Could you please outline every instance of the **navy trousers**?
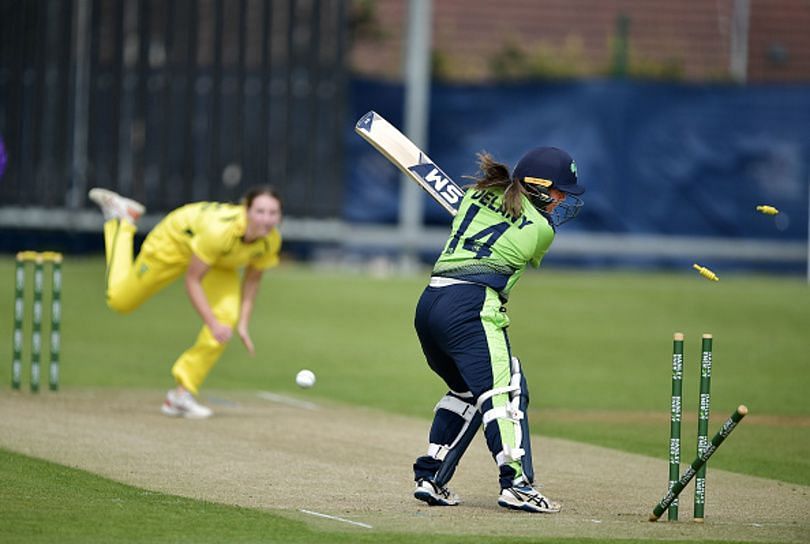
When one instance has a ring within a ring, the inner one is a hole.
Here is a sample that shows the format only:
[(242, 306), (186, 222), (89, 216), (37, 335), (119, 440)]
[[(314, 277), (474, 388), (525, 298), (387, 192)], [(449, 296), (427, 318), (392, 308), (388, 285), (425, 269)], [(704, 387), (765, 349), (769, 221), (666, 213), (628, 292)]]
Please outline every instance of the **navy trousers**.
[[(504, 372), (509, 373), (510, 348), (506, 328), (509, 320), (494, 291), (477, 284), (459, 284), (437, 288), (428, 286), (422, 294), (417, 305), (414, 324), (426, 359), (431, 369), (441, 377), (453, 394), (472, 393), (471, 398), (458, 397), (474, 405), (481, 394), (503, 384)], [(430, 443), (450, 445), (459, 434), (465, 422), (459, 415), (447, 410), (437, 410), (430, 432)], [(442, 467), (442, 461), (430, 456), (421, 456), (414, 465), (415, 480), (423, 478), (433, 479)], [(498, 423), (494, 421), (485, 428), (486, 441), (493, 458), (503, 450), (502, 435)], [(517, 472), (507, 464), (500, 466), (500, 487), (510, 487)], [(487, 399), (481, 407), (482, 414), (491, 408), (493, 399)], [(529, 437), (527, 432), (523, 440), (528, 445)]]

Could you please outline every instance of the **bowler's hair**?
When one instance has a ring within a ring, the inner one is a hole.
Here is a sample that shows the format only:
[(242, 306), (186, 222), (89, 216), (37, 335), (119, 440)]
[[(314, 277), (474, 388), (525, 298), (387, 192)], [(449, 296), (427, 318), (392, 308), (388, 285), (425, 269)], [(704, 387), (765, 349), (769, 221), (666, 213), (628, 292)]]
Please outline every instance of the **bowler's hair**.
[(263, 195), (267, 195), (277, 200), (283, 209), (283, 202), (277, 190), (272, 185), (258, 185), (250, 188), (242, 197), (242, 203), (244, 203), (245, 207), (249, 209), (252, 205), (253, 201), (259, 196)]
[(504, 164), (496, 162), (490, 154), (486, 152), (482, 152), (477, 155), (479, 171), (480, 176), (471, 178), (475, 181), (474, 188), (479, 190), (493, 188), (504, 188), (503, 205), (504, 211), (514, 217), (519, 217), (522, 213), (522, 196), (526, 193), (523, 184), (518, 180), (512, 180), (509, 168)]

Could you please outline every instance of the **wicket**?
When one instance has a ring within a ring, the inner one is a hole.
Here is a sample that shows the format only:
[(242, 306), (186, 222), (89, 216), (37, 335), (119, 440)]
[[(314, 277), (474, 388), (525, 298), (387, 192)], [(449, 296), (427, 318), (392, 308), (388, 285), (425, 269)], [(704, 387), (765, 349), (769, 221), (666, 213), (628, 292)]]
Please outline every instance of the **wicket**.
[[(670, 431), (669, 466), (669, 489), (671, 490), (679, 479), (680, 463), (680, 448), (682, 401), (683, 353), (683, 345), (684, 335), (676, 332), (673, 336), (672, 382), (671, 418)], [(678, 500), (676, 496), (669, 507), (668, 516), (668, 521), (676, 521), (678, 517)]]
[[(679, 478), (681, 438), (683, 360), (683, 333), (677, 332), (673, 336), (672, 377), (672, 387), (669, 456), (669, 492), (671, 496), (664, 509), (668, 508), (668, 521), (678, 521), (678, 495), (683, 488), (678, 489), (679, 483), (684, 478)], [(713, 338), (711, 334), (702, 334), (701, 370), (698, 417), (696, 461), (702, 458), (710, 446), (708, 438), (708, 429), (710, 410), (710, 392), (712, 361), (712, 346)], [(709, 454), (695, 469), (694, 520), (701, 523), (704, 519), (706, 482), (706, 462)], [(662, 509), (655, 518), (661, 515)], [(743, 413), (737, 420), (742, 418)]]
[[(699, 401), (699, 409), (697, 443), (696, 453), (699, 457), (708, 446), (708, 430), (710, 407), (710, 390), (712, 359), (712, 334), (703, 334), (702, 339), (701, 371)], [(694, 513), (693, 517), (696, 522), (703, 522), (704, 517), (706, 465), (705, 464), (696, 472), (694, 503)]]
[(714, 436), (708, 446), (702, 453), (698, 455), (684, 474), (667, 493), (655, 507), (648, 521), (655, 522), (680, 494), (684, 488), (695, 475), (706, 463), (709, 459), (742, 419), (748, 412), (747, 406), (740, 405)]
[(15, 279), (15, 292), (12, 371), (12, 387), (20, 390), (22, 379), (24, 332), (24, 324), (26, 317), (25, 285), (26, 281), (26, 265), (33, 262), (33, 293), (31, 306), (32, 320), (31, 330), (30, 377), (30, 388), (32, 392), (39, 392), (42, 340), (44, 273), (45, 263), (51, 263), (50, 299), (49, 386), (52, 391), (58, 390), (59, 378), (61, 327), (61, 290), (62, 284), (61, 265), (63, 257), (61, 253), (48, 251), (44, 252), (23, 251), (16, 254)]

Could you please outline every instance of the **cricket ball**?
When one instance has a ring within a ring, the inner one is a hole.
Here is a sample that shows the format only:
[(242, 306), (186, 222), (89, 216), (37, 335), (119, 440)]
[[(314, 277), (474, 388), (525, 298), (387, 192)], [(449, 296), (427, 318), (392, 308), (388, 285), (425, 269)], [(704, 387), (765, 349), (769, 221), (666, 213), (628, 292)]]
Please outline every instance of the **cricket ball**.
[(296, 382), (299, 387), (306, 389), (313, 387), (316, 381), (316, 377), (314, 373), (307, 369), (302, 369), (297, 373), (296, 378)]

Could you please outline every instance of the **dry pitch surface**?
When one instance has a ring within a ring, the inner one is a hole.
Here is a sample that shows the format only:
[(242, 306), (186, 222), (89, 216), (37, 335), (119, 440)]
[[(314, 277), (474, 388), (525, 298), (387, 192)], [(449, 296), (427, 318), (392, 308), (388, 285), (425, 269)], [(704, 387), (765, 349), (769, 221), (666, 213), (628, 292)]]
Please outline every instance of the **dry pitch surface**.
[[(708, 469), (706, 524), (691, 522), (692, 484), (683, 492), (680, 523), (648, 523), (647, 516), (666, 488), (667, 462), (558, 439), (534, 437), (535, 461), (546, 494), (563, 502), (563, 511), (556, 515), (532, 515), (498, 508), (496, 470), (481, 438), (475, 440), (451, 485), (464, 501), (458, 507), (433, 509), (412, 498), (411, 463), (424, 449), (428, 425), (426, 421), (323, 402), (294, 405), (295, 399), (250, 393), (226, 392), (208, 398), (217, 415), (208, 421), (173, 420), (158, 413), (164, 392), (103, 389), (38, 394), (4, 392), (0, 398), (0, 447), (84, 470), (145, 489), (221, 503), (268, 510), (306, 522), (319, 529), (416, 533), (521, 535), (531, 537), (565, 537), (722, 540), (773, 542), (810, 542), (810, 487)], [(333, 516), (348, 521), (319, 517), (314, 514)]]

